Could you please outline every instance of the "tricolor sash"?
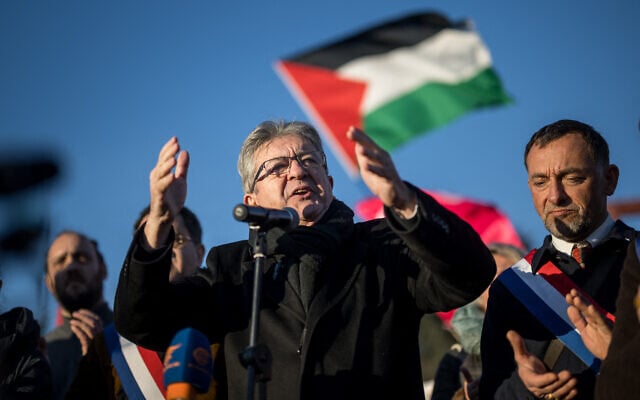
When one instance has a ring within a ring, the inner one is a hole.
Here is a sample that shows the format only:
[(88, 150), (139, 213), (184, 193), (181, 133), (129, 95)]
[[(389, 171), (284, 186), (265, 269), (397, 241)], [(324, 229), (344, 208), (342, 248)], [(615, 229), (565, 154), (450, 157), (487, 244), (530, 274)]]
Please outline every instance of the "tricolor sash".
[(507, 288), (519, 302), (571, 351), (581, 360), (594, 371), (599, 372), (600, 362), (585, 346), (578, 331), (568, 317), (567, 312), (568, 305), (564, 296), (572, 289), (576, 289), (582, 296), (590, 302), (611, 321), (615, 320), (614, 316), (595, 303), (593, 299), (572, 282), (569, 277), (556, 267), (553, 263), (549, 262), (542, 266), (536, 274), (532, 273), (531, 261), (534, 251), (502, 273), (498, 278)]
[(105, 339), (112, 363), (116, 369), (124, 390), (130, 400), (161, 399), (165, 399), (165, 394), (163, 382), (163, 365), (162, 361), (156, 352), (136, 345), (123, 337), (116, 331), (114, 325), (111, 324), (104, 329)]

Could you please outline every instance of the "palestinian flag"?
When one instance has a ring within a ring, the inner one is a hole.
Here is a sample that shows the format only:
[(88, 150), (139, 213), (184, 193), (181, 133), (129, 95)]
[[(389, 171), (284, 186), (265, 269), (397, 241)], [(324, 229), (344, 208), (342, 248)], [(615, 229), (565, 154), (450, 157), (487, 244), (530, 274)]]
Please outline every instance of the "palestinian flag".
[(422, 133), (440, 126), (473, 109), (510, 102), (492, 65), (490, 53), (476, 32), (470, 28), (470, 22), (452, 23), (442, 16), (434, 13), (420, 13), (384, 23), (322, 47), (278, 61), (275, 65), (276, 70), (328, 142), (351, 176), (358, 175), (353, 144), (345, 137), (349, 125), (361, 127), (383, 148), (390, 150)]

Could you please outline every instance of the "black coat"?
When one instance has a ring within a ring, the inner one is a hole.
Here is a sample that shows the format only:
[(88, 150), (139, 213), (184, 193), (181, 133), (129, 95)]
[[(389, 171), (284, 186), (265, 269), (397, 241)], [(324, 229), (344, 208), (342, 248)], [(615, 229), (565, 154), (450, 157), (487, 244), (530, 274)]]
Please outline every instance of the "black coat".
[(0, 399), (7, 400), (34, 400), (38, 399), (47, 400), (51, 399), (53, 394), (51, 380), (51, 371), (47, 360), (40, 350), (40, 327), (38, 323), (33, 317), (32, 312), (26, 308), (18, 307), (0, 315)]
[[(76, 335), (72, 332), (70, 322), (70, 316), (64, 316), (61, 324), (45, 335), (47, 346), (48, 358), (51, 366), (54, 395), (51, 399), (58, 400), (63, 400), (76, 375), (78, 366), (82, 358), (82, 347), (80, 342)], [(109, 309), (108, 305), (105, 301), (101, 301), (91, 310), (100, 317), (103, 326), (107, 326), (113, 322), (113, 312)]]
[(640, 324), (634, 302), (640, 283), (640, 263), (636, 249), (640, 243), (640, 239), (629, 244), (621, 278), (621, 285), (616, 304), (617, 309), (616, 320), (613, 331), (612, 338), (607, 357), (603, 362), (596, 384), (595, 398), (599, 400), (636, 399), (640, 393), (640, 381), (637, 374), (640, 369)]
[[(267, 234), (267, 257), (263, 277), (259, 337), (273, 355), (271, 379), (267, 386), (267, 397), (273, 399), (424, 399), (418, 347), (419, 322), (424, 313), (449, 310), (472, 301), (487, 287), (496, 272), (493, 258), (471, 227), (435, 202), (432, 198), (420, 192), (418, 216), (405, 222), (386, 210), (387, 219), (354, 224), (352, 210), (335, 200), (322, 220), (312, 227), (299, 227), (287, 234), (275, 228)], [(216, 364), (218, 380), (227, 383), (228, 399), (245, 399), (246, 373), (237, 356), (248, 345), (254, 263), (250, 246), (244, 241), (213, 248), (206, 259), (210, 274), (206, 279), (200, 277), (181, 285), (169, 285), (170, 249), (146, 255), (135, 239), (120, 275), (115, 304), (116, 327), (122, 335), (144, 346), (160, 350), (167, 346), (173, 334), (182, 327), (191, 326), (208, 334), (210, 339), (224, 343)], [(225, 398), (225, 389), (221, 388), (220, 396)]]

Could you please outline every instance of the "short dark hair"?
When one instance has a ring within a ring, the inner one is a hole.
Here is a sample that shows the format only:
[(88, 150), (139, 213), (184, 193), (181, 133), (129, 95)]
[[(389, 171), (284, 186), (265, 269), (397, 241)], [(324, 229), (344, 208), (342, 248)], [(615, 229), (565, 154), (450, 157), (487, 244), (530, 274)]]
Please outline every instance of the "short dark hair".
[(537, 144), (540, 147), (544, 147), (551, 142), (556, 140), (568, 134), (576, 133), (583, 137), (589, 148), (590, 155), (594, 162), (602, 166), (609, 166), (609, 148), (607, 143), (603, 136), (590, 125), (574, 120), (564, 119), (545, 126), (533, 134), (525, 148), (524, 159), (525, 167), (527, 167), (527, 157), (532, 147)]
[[(202, 238), (202, 228), (200, 223), (197, 217), (191, 210), (184, 206), (179, 213), (182, 217), (185, 224), (186, 228), (190, 235), (192, 240), (197, 244), (201, 244)], [(150, 206), (146, 206), (140, 213), (133, 226), (134, 233), (139, 227), (144, 218), (147, 217), (150, 211)]]
[(47, 249), (47, 254), (45, 257), (45, 273), (48, 273), (48, 257), (49, 249), (52, 243), (60, 237), (66, 234), (70, 234), (75, 235), (86, 241), (90, 242), (93, 246), (97, 257), (98, 262), (106, 266), (103, 255), (99, 249), (99, 246), (97, 241), (80, 232), (68, 229), (64, 229), (57, 234), (51, 241), (50, 245)]

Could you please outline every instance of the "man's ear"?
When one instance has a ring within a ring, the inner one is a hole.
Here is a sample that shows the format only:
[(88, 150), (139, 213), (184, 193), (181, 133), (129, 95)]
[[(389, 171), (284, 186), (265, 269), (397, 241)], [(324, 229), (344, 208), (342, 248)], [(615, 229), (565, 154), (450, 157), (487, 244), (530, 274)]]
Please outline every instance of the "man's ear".
[(54, 290), (55, 286), (54, 277), (52, 277), (50, 273), (47, 271), (45, 275), (45, 284), (48, 290), (53, 294), (56, 292)]
[(330, 182), (332, 190), (334, 187), (334, 181), (332, 176), (330, 175), (328, 175), (329, 182)]
[(103, 263), (105, 262), (99, 262), (98, 268), (99, 266), (99, 276), (101, 280), (106, 280), (107, 276), (107, 269), (105, 264)]
[(197, 260), (198, 260), (199, 265), (202, 265), (205, 253), (205, 248), (203, 244), (198, 244), (196, 247)]
[(607, 167), (605, 171), (606, 189), (606, 194), (609, 196), (613, 195), (617, 186), (618, 181), (619, 177), (619, 169), (616, 164), (612, 164)]
[(243, 197), (243, 203), (246, 205), (250, 206), (254, 206), (257, 204), (255, 200), (255, 194), (251, 193), (247, 194), (246, 193)]

